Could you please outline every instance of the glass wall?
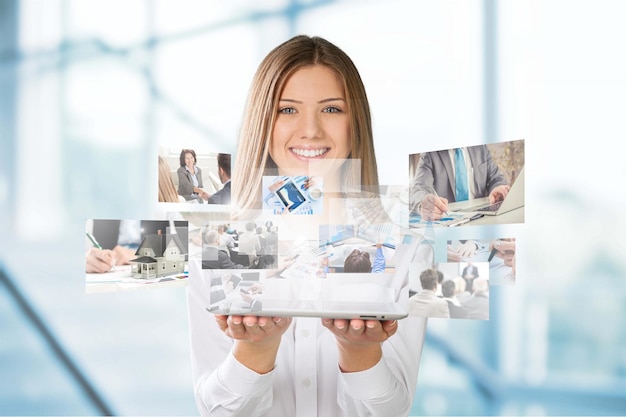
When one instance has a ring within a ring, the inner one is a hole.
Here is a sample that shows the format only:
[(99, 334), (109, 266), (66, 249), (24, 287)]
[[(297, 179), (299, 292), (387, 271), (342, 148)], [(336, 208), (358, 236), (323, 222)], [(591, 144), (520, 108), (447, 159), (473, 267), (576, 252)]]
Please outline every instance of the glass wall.
[(258, 63), (270, 49), (297, 33), (324, 36), (344, 49), (359, 68), (371, 103), (381, 183), (407, 184), (409, 153), (526, 138), (526, 223), (471, 231), (472, 237), (516, 236), (518, 244), (517, 285), (492, 289), (491, 321), (479, 322), (430, 320), (412, 415), (502, 415), (623, 414), (626, 409), (626, 267), (620, 242), (626, 226), (620, 207), (625, 199), (619, 180), (625, 177), (619, 142), (625, 133), (626, 59), (619, 51), (626, 32), (621, 23), (626, 7), (621, 1), (472, 1), (347, 0), (199, 1), (1, 0), (0, 5), (0, 261), (1, 334), (0, 363), (2, 368), (0, 414), (52, 414), (197, 415), (192, 392), (184, 289), (84, 295), (84, 225), (87, 218), (148, 218), (157, 194), (155, 175), (158, 148), (187, 146), (233, 153), (248, 87)]

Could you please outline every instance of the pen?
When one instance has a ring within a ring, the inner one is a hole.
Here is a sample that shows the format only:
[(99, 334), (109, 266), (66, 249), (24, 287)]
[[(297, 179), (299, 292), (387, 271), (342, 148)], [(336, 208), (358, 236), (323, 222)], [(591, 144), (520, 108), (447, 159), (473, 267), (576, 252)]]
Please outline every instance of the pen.
[(497, 244), (497, 243), (501, 242), (498, 240), (496, 241), (495, 241), (492, 249), (488, 258), (488, 262), (492, 262), (491, 261), (497, 252), (498, 252), (498, 248), (496, 248)]
[[(449, 215), (447, 210), (442, 212), (442, 217), (447, 217)], [(440, 198), (437, 193), (434, 189), (433, 187), (432, 191), (435, 196), (439, 199), (440, 199)]]
[(448, 227), (453, 227), (460, 226), (474, 220), (484, 217), (484, 215), (479, 213), (467, 218), (465, 218), (459, 221), (448, 225)]
[(98, 249), (103, 250), (102, 246), (101, 246), (92, 234), (88, 232), (86, 232), (86, 235), (92, 243), (94, 247), (95, 247)]
[[(86, 235), (92, 243), (94, 247), (95, 247), (100, 250), (103, 250), (102, 246), (99, 243), (91, 233), (87, 232), (86, 231)], [(114, 263), (111, 268), (112, 270), (116, 270)]]
[(453, 227), (460, 226), (466, 223), (470, 222), (471, 219), (469, 218), (465, 218), (457, 222), (449, 224), (448, 227)]
[[(422, 213), (423, 205), (426, 200), (429, 204), (429, 208), (431, 213), (434, 211), (433, 208), (435, 205), (435, 200), (431, 199), (429, 201), (428, 196), (429, 194), (434, 196), (436, 200), (437, 199), (442, 199), (438, 195), (434, 188), (429, 187), (426, 191), (427, 193), (420, 201), (417, 206), (417, 211), (421, 218), (424, 217)], [(439, 220), (441, 221), (441, 218), (449, 216), (448, 211), (442, 211), (441, 215)]]

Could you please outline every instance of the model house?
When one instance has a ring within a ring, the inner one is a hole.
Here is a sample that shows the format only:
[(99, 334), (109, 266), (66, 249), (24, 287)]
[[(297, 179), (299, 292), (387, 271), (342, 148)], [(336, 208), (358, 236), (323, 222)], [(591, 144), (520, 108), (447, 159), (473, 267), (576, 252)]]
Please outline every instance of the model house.
[(136, 278), (147, 279), (160, 277), (184, 272), (184, 267), (186, 251), (186, 247), (177, 234), (151, 234), (144, 237), (136, 252), (137, 258), (131, 261), (131, 277)]

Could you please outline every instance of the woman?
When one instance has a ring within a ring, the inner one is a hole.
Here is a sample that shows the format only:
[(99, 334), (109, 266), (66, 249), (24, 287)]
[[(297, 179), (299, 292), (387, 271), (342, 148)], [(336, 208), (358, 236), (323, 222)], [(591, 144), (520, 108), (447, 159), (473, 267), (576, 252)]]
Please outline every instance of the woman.
[[(206, 282), (192, 278), (189, 290), (190, 325), (196, 402), (202, 415), (239, 416), (397, 416), (408, 415), (416, 383), (418, 365), (425, 328), (425, 320), (410, 318), (402, 321), (342, 320), (303, 318), (236, 316), (206, 316)], [(254, 78), (244, 116), (235, 169), (234, 200), (241, 213), (261, 207), (262, 175), (302, 175), (315, 171), (324, 173), (325, 190), (349, 191), (352, 185), (377, 185), (377, 175), (368, 102), (358, 71), (344, 52), (324, 39), (297, 36), (272, 50), (261, 64)], [(400, 274), (408, 274), (408, 263), (398, 269)], [(292, 222), (294, 226), (313, 222), (308, 220)], [(299, 217), (280, 216), (280, 220)]]
[(170, 175), (170, 170), (169, 165), (163, 157), (159, 156), (159, 166), (158, 189), (158, 202), (183, 202), (187, 201), (182, 196), (178, 194), (174, 183)]
[[(298, 110), (288, 106), (289, 102), (279, 103), (279, 96), (283, 91), (287, 80), (300, 69), (323, 63), (322, 67), (338, 76), (337, 80), (343, 88), (343, 101), (336, 101), (329, 104), (344, 106), (335, 108), (329, 107), (328, 112), (340, 110), (340, 114), (349, 118), (347, 129), (348, 143), (345, 148), (335, 147), (330, 154), (324, 154), (323, 159), (344, 158), (360, 160), (360, 171), (357, 175), (347, 172), (348, 178), (343, 177), (343, 187), (350, 185), (360, 185), (373, 186), (378, 184), (377, 169), (374, 151), (370, 114), (364, 87), (356, 69), (349, 57), (332, 45), (318, 38), (296, 37), (270, 53), (260, 66), (254, 78), (241, 131), (237, 157), (240, 162), (236, 165), (234, 177), (238, 179), (233, 186), (236, 206), (243, 209), (260, 208), (260, 187), (262, 175), (282, 174), (287, 175), (302, 175), (307, 162), (314, 163), (321, 157), (306, 158), (303, 154), (304, 161), (301, 165), (294, 161), (293, 151), (280, 149), (280, 145), (286, 145), (278, 139), (269, 146), (273, 134), (286, 135), (279, 120)], [(321, 144), (308, 146), (297, 151), (324, 151)], [(260, 169), (259, 175), (250, 175), (250, 167)], [(324, 180), (325, 190), (332, 190), (332, 186)], [(285, 162), (285, 166), (278, 166), (279, 162)], [(352, 166), (345, 164), (344, 171)], [(315, 57), (309, 54), (320, 54)]]
[(179, 160), (180, 166), (177, 171), (179, 184), (178, 187), (178, 194), (184, 197), (186, 201), (196, 201), (199, 203), (204, 203), (210, 196), (203, 188), (202, 174), (200, 169), (196, 165), (197, 161), (195, 151), (191, 149), (182, 149)]

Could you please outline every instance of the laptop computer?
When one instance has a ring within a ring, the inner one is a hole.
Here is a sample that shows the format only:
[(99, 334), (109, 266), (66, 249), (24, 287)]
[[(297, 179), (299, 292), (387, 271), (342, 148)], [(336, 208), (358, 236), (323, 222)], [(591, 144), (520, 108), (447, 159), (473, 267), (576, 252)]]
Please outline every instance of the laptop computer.
[(488, 197), (477, 199), (471, 203), (476, 203), (478, 204), (452, 211), (456, 212), (466, 212), (479, 213), (485, 215), (494, 216), (508, 212), (523, 206), (525, 205), (524, 187), (524, 168), (522, 168), (510, 189), (505, 199), (494, 203), (489, 203)]

